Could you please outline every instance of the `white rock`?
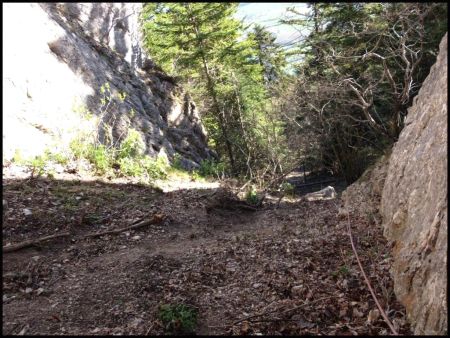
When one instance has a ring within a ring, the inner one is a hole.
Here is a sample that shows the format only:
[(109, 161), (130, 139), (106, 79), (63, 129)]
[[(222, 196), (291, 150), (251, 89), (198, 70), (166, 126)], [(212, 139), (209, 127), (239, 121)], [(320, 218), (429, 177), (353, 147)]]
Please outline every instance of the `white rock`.
[(25, 215), (27, 216), (32, 215), (32, 211), (29, 209), (25, 208), (26, 209), (23, 209), (24, 216)]
[(133, 235), (132, 240), (137, 240), (141, 239), (141, 236), (137, 235), (135, 236), (134, 237)]

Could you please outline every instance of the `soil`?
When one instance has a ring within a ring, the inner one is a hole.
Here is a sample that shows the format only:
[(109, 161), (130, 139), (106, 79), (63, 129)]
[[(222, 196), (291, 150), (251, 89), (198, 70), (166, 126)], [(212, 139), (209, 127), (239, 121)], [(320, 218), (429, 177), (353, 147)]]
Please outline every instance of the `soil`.
[[(70, 236), (49, 240), (30, 247), (3, 254), (3, 334), (76, 335), (99, 334), (152, 335), (170, 333), (157, 316), (161, 304), (187, 304), (198, 312), (196, 334), (341, 335), (380, 335), (391, 333), (381, 316), (374, 316), (375, 305), (356, 262), (346, 229), (347, 220), (338, 217), (339, 199), (333, 200), (308, 202), (301, 198), (283, 198), (279, 206), (277, 196), (268, 196), (262, 206), (255, 211), (214, 202), (225, 190), (214, 185), (210, 189), (203, 183), (198, 190), (191, 182), (188, 189), (165, 192), (146, 185), (82, 179), (74, 174), (66, 174), (53, 179), (14, 176), (3, 173), (3, 198), (8, 204), (3, 213), (3, 246), (68, 231)], [(410, 334), (403, 308), (395, 298), (392, 279), (389, 272), (391, 265), (388, 246), (379, 227), (351, 213), (351, 226), (357, 249), (366, 272), (384, 309), (400, 334)], [(84, 238), (86, 234), (125, 227), (139, 221), (151, 219), (156, 215), (162, 216), (160, 221), (138, 229), (100, 237)]]

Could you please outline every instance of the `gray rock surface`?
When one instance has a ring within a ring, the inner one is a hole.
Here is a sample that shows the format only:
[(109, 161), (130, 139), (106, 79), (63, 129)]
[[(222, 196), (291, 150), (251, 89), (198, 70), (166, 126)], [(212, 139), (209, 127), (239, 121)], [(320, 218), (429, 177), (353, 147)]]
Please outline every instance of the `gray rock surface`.
[[(4, 5), (4, 75), (3, 79), (4, 97), (3, 161), (11, 159), (19, 149), (24, 157), (40, 154), (46, 149), (54, 150), (67, 148), (73, 138), (81, 132), (98, 133), (104, 143), (112, 142), (118, 145), (127, 135), (129, 128), (137, 130), (145, 142), (147, 154), (154, 156), (162, 152), (172, 159), (176, 153), (191, 167), (197, 166), (201, 160), (216, 156), (207, 146), (207, 136), (194, 103), (173, 78), (164, 73), (146, 56), (141, 47), (141, 34), (138, 24), (138, 16), (142, 5), (129, 3), (10, 3)], [(86, 118), (86, 112), (98, 117), (103, 123), (95, 123)], [(110, 90), (102, 93), (100, 88), (108, 83)], [(119, 95), (126, 95), (124, 100), (119, 99)]]
[(408, 113), (406, 123), (394, 148), (390, 160), (381, 200), (381, 211), (386, 237), (393, 242), (395, 292), (398, 298), (405, 306), (415, 334), (446, 334), (448, 322), (447, 287), (447, 130), (447, 33), (442, 40), (438, 57)]

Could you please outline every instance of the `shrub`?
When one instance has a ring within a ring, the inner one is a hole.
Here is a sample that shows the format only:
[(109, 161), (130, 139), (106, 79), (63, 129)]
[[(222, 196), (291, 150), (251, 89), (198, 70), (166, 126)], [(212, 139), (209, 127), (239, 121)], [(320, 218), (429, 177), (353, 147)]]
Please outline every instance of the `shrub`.
[(204, 177), (211, 176), (219, 176), (219, 175), (224, 173), (226, 168), (224, 163), (222, 162), (217, 162), (213, 160), (204, 160), (200, 163), (200, 167), (198, 171), (200, 175)]
[(145, 149), (145, 145), (140, 135), (137, 131), (133, 129), (129, 129), (127, 136), (121, 144), (118, 153), (118, 158), (137, 158), (143, 155)]
[(291, 184), (287, 182), (283, 182), (281, 185), (281, 191), (283, 191), (286, 195), (293, 196), (295, 195), (295, 187)]
[(184, 170), (184, 169), (181, 164), (181, 155), (177, 153), (176, 153), (173, 158), (171, 167), (178, 170)]
[(259, 203), (260, 199), (255, 189), (252, 187), (251, 189), (247, 191), (245, 198), (248, 203), (251, 204), (256, 205)]
[(145, 156), (142, 162), (143, 167), (148, 176), (150, 180), (159, 179), (163, 179), (167, 177), (167, 170), (169, 166), (169, 162), (168, 164), (166, 157), (159, 156), (156, 160), (152, 158), (149, 156)]
[(138, 177), (143, 175), (145, 171), (144, 168), (140, 162), (135, 160), (128, 157), (124, 158), (122, 158), (118, 161), (121, 173), (124, 175), (129, 176)]
[(195, 309), (183, 304), (174, 305), (168, 304), (164, 304), (159, 307), (159, 311), (158, 315), (159, 319), (163, 322), (166, 330), (170, 332), (183, 333), (193, 333), (197, 323), (197, 312)]
[(89, 150), (89, 143), (85, 139), (81, 137), (77, 137), (70, 142), (70, 149), (75, 159), (79, 159), (86, 158), (88, 154)]
[(44, 154), (45, 155), (40, 155), (36, 156), (31, 160), (29, 161), (27, 165), (31, 168), (33, 177), (36, 173), (37, 175), (38, 176), (42, 176), (46, 171), (46, 166), (48, 159), (46, 155)]
[(97, 173), (102, 174), (106, 174), (112, 166), (113, 161), (113, 157), (112, 155), (105, 146), (101, 144), (96, 146), (91, 144), (87, 145), (87, 159), (93, 164), (95, 168)]

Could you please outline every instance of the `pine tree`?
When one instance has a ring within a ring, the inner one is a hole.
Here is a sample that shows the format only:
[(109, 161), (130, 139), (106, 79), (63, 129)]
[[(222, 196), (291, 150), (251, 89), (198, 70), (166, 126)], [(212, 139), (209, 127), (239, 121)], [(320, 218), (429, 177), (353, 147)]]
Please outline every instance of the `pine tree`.
[(265, 85), (269, 89), (273, 87), (276, 83), (280, 81), (284, 74), (284, 69), (287, 63), (285, 53), (282, 47), (275, 42), (276, 38), (275, 35), (266, 30), (265, 28), (259, 25), (255, 25), (253, 31), (248, 36), (255, 41), (257, 50), (257, 56), (258, 62), (263, 70), (263, 77)]
[(236, 43), (239, 33), (240, 23), (232, 18), (232, 14), (236, 11), (237, 3), (154, 3), (144, 6), (144, 30), (146, 38), (146, 46), (156, 62), (161, 64), (170, 72), (175, 72), (179, 75), (191, 76), (196, 77), (201, 76), (206, 84), (206, 92), (211, 101), (211, 109), (219, 124), (222, 134), (222, 139), (226, 146), (231, 167), (235, 171), (235, 158), (226, 119), (225, 112), (220, 106), (218, 88), (218, 82), (221, 76), (220, 71), (224, 60), (231, 55), (240, 51)]

